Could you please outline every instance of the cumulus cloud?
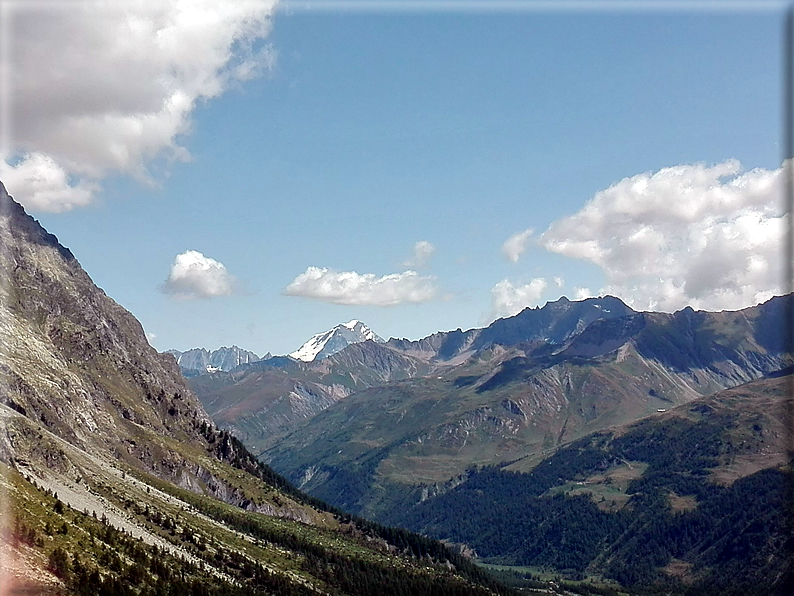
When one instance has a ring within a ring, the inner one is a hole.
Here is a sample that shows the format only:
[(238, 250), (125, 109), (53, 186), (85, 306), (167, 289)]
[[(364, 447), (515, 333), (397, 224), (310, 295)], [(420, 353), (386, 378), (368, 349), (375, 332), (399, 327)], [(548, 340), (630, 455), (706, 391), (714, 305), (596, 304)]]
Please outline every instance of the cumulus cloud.
[(548, 285), (546, 278), (535, 278), (525, 285), (514, 286), (508, 279), (501, 280), (491, 289), (492, 307), (491, 319), (515, 315), (528, 306), (535, 306)]
[(236, 279), (231, 275), (223, 264), (194, 250), (189, 250), (176, 256), (173, 263), (168, 277), (161, 287), (162, 291), (175, 299), (188, 300), (226, 296), (234, 293)]
[(521, 232), (519, 232), (509, 237), (502, 245), (502, 252), (507, 259), (514, 263), (518, 261), (521, 255), (525, 252), (528, 241), (533, 233), (533, 229), (529, 228)]
[(374, 273), (360, 274), (354, 271), (346, 272), (334, 271), (326, 268), (308, 267), (306, 271), (295, 278), (287, 287), (284, 293), (290, 296), (299, 296), (336, 304), (351, 305), (393, 306), (404, 303), (421, 303), (434, 299), (437, 294), (435, 278), (431, 276), (421, 276), (415, 271), (410, 270), (400, 273), (377, 277)]
[(8, 75), (4, 85), (3, 152), (0, 171), (11, 194), (31, 208), (48, 211), (64, 211), (91, 202), (103, 176), (121, 172), (151, 183), (150, 165), (190, 159), (179, 139), (190, 132), (192, 112), (198, 103), (219, 96), (235, 82), (254, 78), (272, 65), (276, 53), (262, 41), (270, 31), (275, 0), (247, 0), (220, 3), (208, 0), (139, 0), (135, 2), (97, 1), (11, 3), (5, 16), (8, 51), (5, 56)]
[(33, 153), (27, 155), (12, 165), (0, 160), (0, 178), (8, 189), (13, 189), (12, 193), (15, 198), (31, 209), (49, 212), (63, 212), (90, 203), (98, 185), (89, 181), (72, 182), (67, 172), (50, 157), (40, 153)]
[(573, 287), (573, 299), (579, 301), (584, 300), (588, 298), (595, 297), (595, 295), (589, 288), (585, 287)]
[(415, 267), (419, 268), (425, 266), (435, 252), (436, 248), (433, 244), (427, 241), (417, 241), (413, 248), (413, 256), (408, 260), (401, 264), (405, 267)]
[(540, 243), (547, 250), (594, 263), (603, 270), (608, 284), (599, 292), (617, 295), (639, 309), (672, 311), (688, 305), (709, 310), (736, 309), (757, 303), (782, 292), (782, 248), (789, 217), (783, 213), (782, 189), (783, 168), (772, 170), (757, 168), (743, 173), (739, 161), (730, 160), (711, 166), (702, 164), (682, 165), (626, 178), (598, 193), (576, 213), (553, 223), (540, 237)]

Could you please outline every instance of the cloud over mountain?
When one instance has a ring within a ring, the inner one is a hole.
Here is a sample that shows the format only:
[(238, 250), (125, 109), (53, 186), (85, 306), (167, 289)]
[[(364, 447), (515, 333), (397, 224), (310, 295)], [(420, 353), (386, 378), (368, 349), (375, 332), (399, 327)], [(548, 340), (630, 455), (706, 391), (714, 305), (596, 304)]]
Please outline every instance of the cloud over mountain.
[(70, 183), (67, 171), (49, 156), (37, 152), (28, 155), (14, 166), (10, 166), (0, 159), (0, 176), (29, 208), (49, 212), (64, 212), (90, 203), (97, 188), (95, 183), (88, 181)]
[(491, 289), (492, 309), (490, 320), (502, 317), (513, 316), (528, 306), (535, 306), (548, 285), (546, 278), (534, 278), (527, 284), (515, 286), (507, 279), (500, 281)]
[(372, 273), (361, 274), (354, 271), (334, 271), (330, 269), (310, 266), (287, 286), (284, 293), (290, 296), (299, 296), (336, 304), (351, 305), (393, 306), (405, 303), (422, 303), (436, 298), (437, 290), (434, 276), (421, 276), (415, 271), (411, 270), (379, 277)]
[(168, 277), (161, 287), (162, 291), (173, 298), (187, 300), (225, 296), (233, 294), (236, 280), (221, 262), (205, 256), (200, 251), (190, 250), (176, 255)]
[(671, 167), (626, 178), (595, 195), (577, 213), (554, 222), (539, 238), (540, 244), (549, 251), (592, 262), (601, 268), (608, 283), (600, 292), (622, 296), (633, 308), (672, 311), (688, 305), (709, 310), (735, 309), (758, 303), (782, 291), (782, 249), (789, 216), (784, 215), (782, 187), (783, 169), (769, 170), (758, 168), (742, 173), (739, 161), (730, 160), (714, 165), (696, 164)]
[(4, 113), (1, 124), (6, 155), (0, 155), (0, 176), (14, 191), (16, 198), (30, 208), (54, 213), (90, 203), (99, 187), (99, 180), (113, 172), (129, 173), (145, 181), (151, 180), (149, 165), (166, 166), (173, 161), (190, 159), (187, 151), (180, 143), (180, 137), (190, 133), (191, 115), (198, 102), (222, 95), (234, 81), (253, 79), (272, 64), (276, 54), (261, 41), (269, 34), (275, 0), (249, 0), (225, 3), (203, 1), (143, 0), (131, 3), (107, 0), (96, 2), (11, 3), (4, 14), (10, 74), (3, 90)]

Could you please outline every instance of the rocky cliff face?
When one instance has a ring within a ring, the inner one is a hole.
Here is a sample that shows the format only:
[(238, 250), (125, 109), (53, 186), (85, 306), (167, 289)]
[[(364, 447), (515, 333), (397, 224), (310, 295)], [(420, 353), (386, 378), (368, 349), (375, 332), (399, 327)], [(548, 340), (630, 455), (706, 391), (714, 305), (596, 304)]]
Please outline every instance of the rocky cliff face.
[[(184, 381), (172, 356), (160, 354), (149, 345), (139, 321), (96, 287), (72, 254), (11, 199), (0, 183), (0, 314), (0, 397), (5, 404), (80, 448), (139, 462), (150, 469), (165, 469), (165, 456), (141, 439), (147, 432), (196, 445), (204, 444), (199, 429), (211, 420)], [(0, 449), (7, 458), (10, 453), (21, 453), (13, 427), (7, 427), (0, 441)]]

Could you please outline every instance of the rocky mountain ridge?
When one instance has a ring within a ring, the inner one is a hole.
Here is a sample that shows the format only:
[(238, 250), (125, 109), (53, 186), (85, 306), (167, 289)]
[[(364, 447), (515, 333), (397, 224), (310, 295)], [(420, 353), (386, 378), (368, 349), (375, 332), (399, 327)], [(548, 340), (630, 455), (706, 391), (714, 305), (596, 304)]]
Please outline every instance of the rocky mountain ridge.
[(230, 371), (243, 364), (247, 364), (272, 357), (268, 352), (263, 358), (252, 352), (234, 345), (230, 347), (224, 346), (212, 351), (202, 348), (194, 348), (183, 352), (174, 349), (165, 351), (175, 357), (184, 375), (191, 376), (221, 371)]
[[(568, 339), (596, 319), (616, 317), (633, 311), (615, 297), (602, 297), (572, 303), (564, 298), (539, 308), (528, 308), (513, 317), (497, 320), (487, 328), (437, 333), (417, 341), (391, 338), (386, 342), (366, 341), (354, 342), (328, 356), (303, 364), (284, 358), (275, 358), (265, 362), (242, 366), (231, 375), (216, 374), (210, 378), (194, 378), (189, 382), (216, 422), (232, 431), (258, 452), (274, 444), (301, 423), (354, 392), (400, 380), (440, 374), (471, 359), (497, 366), (501, 359)], [(327, 339), (331, 331), (314, 337)], [(348, 325), (361, 325), (356, 320)]]
[(537, 342), (553, 345), (562, 345), (568, 340), (580, 333), (592, 322), (626, 316), (635, 312), (619, 299), (611, 296), (588, 298), (581, 301), (571, 301), (564, 297), (547, 303), (542, 307), (527, 307), (516, 315), (498, 319), (485, 328), (478, 328), (462, 331), (439, 332), (420, 340), (390, 339), (387, 344), (397, 350), (420, 358), (440, 363), (460, 362), (471, 355), (494, 346), (512, 347)]
[(590, 432), (639, 419), (729, 387), (757, 379), (790, 366), (793, 357), (782, 341), (784, 320), (779, 317), (791, 306), (792, 296), (784, 296), (741, 311), (710, 313), (685, 309), (676, 313), (636, 313), (594, 321), (560, 345), (537, 340), (508, 347), (493, 344), (457, 365), (424, 376), (377, 386), (352, 394), (310, 419), (262, 454), (269, 463), (310, 492), (346, 508), (377, 518), (394, 506), (393, 495), (411, 493), (413, 485), (442, 486), (472, 465), (507, 465), (522, 472), (532, 468), (547, 452)]
[(17, 411), (37, 420), (82, 448), (127, 457), (125, 445), (129, 446), (135, 458), (153, 468), (159, 465), (134, 438), (141, 429), (191, 443), (200, 442), (199, 426), (212, 422), (181, 376), (173, 358), (159, 353), (149, 346), (139, 322), (95, 285), (71, 253), (9, 197), (4, 187), (0, 187), (0, 270), (4, 282), (0, 287), (1, 362), (3, 402)]

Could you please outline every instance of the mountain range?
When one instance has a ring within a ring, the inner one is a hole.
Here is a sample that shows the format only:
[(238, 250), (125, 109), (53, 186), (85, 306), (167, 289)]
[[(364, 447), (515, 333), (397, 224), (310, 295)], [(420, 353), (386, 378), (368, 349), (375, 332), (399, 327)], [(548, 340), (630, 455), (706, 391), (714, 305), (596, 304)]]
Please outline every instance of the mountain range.
[(151, 596), (159, 595), (350, 594), (510, 594), (479, 568), (438, 542), (351, 516), (301, 492), (267, 466), (256, 460), (238, 439), (216, 427), (186, 383), (172, 354), (158, 354), (149, 344), (139, 322), (94, 284), (72, 253), (24, 211), (0, 185), (0, 498), (3, 516), (0, 589), (5, 594)]
[[(779, 324), (791, 297), (777, 297), (760, 306), (733, 312), (711, 313), (687, 309), (674, 313), (637, 313), (616, 298), (610, 296), (573, 302), (564, 298), (498, 321), (483, 329), (437, 333), (417, 341), (394, 339), (381, 343), (370, 341), (353, 344), (322, 360), (304, 363), (280, 357), (190, 380), (191, 385), (212, 417), (294, 480), (302, 482), (317, 464), (354, 457), (358, 442), (383, 448), (384, 469), (411, 469), (409, 482), (445, 482), (471, 465), (519, 459), (528, 467), (546, 450), (596, 429), (629, 421), (753, 379), (786, 366), (790, 359)], [(362, 504), (344, 503), (364, 513), (374, 513)], [(301, 431), (288, 438), (300, 425)]]
[[(500, 319), (486, 329), (438, 333), (418, 341), (391, 338), (386, 343), (362, 323), (355, 320), (314, 336), (301, 349), (287, 357), (274, 357), (248, 366), (243, 365), (227, 374), (218, 372), (191, 379), (191, 385), (214, 420), (234, 433), (254, 449), (260, 451), (275, 443), (298, 423), (306, 420), (352, 393), (394, 381), (431, 375), (437, 369), (447, 369), (477, 353), (484, 354), (491, 346), (511, 343), (514, 336), (536, 341), (543, 337), (569, 334), (596, 319), (634, 311), (616, 299), (609, 297), (575, 304), (564, 298), (541, 309), (528, 309), (508, 321)], [(304, 363), (295, 361), (294, 354), (302, 350), (308, 356), (318, 354)], [(336, 346), (326, 357), (320, 355), (326, 345)]]
[(172, 349), (165, 352), (174, 355), (185, 377), (193, 376), (220, 371), (229, 371), (243, 364), (251, 363), (272, 357), (269, 353), (262, 357), (256, 354), (233, 345), (229, 347), (222, 347), (212, 351), (202, 348), (195, 348), (182, 352)]
[[(630, 561), (629, 551), (615, 543), (577, 559), (538, 557), (498, 543), (474, 539), (499, 526), (493, 518), (472, 516), (477, 506), (487, 510), (501, 498), (515, 502), (514, 510), (505, 505), (502, 522), (508, 525), (521, 516), (522, 507), (538, 512), (538, 507), (516, 498), (518, 487), (471, 470), (496, 470), (507, 479), (529, 477), (578, 445), (588, 445), (603, 433), (613, 437), (640, 432), (630, 425), (648, 419), (647, 432), (674, 435), (690, 412), (717, 408), (709, 399), (732, 387), (742, 395), (756, 395), (756, 382), (767, 397), (736, 403), (738, 435), (761, 433), (783, 436), (782, 403), (792, 358), (784, 330), (793, 296), (780, 296), (741, 311), (707, 312), (687, 308), (675, 313), (636, 312), (617, 298), (609, 296), (578, 301), (560, 300), (493, 322), (488, 328), (437, 333), (417, 341), (391, 339), (385, 343), (365, 342), (350, 346), (322, 361), (302, 364), (280, 360), (241, 367), (229, 375), (214, 374), (190, 381), (217, 424), (230, 429), (267, 462), (311, 494), (363, 516), (408, 527), (459, 544), (497, 563), (550, 566), (576, 574), (591, 573), (632, 584), (679, 581), (678, 590), (709, 584), (726, 565), (744, 577), (743, 590), (755, 580), (755, 563), (728, 557), (709, 571), (703, 549), (658, 555), (656, 562), (606, 565), (604, 560)], [(699, 474), (706, 478), (705, 492), (722, 477), (740, 489), (766, 474), (778, 474), (772, 484), (778, 488), (788, 481), (783, 441), (771, 440), (759, 451), (747, 453), (732, 463), (718, 458), (707, 465), (692, 457), (675, 474)], [(574, 488), (600, 471), (580, 469), (531, 497), (585, 498)], [(622, 495), (614, 502), (635, 508), (637, 490), (627, 492), (629, 480), (642, 484), (650, 460), (622, 458), (633, 468), (626, 479), (623, 469), (607, 477), (621, 479)], [(776, 578), (786, 576), (779, 546), (781, 526), (767, 524)], [(718, 432), (714, 426), (711, 437), (721, 451), (734, 449), (735, 431)], [(661, 494), (673, 504), (692, 503), (687, 494), (673, 488)], [(643, 524), (666, 506), (660, 496), (636, 524)], [(714, 529), (710, 540), (746, 540)], [(502, 487), (494, 492), (478, 488), (481, 477)], [(529, 524), (562, 514), (543, 509)], [(463, 511), (459, 495), (476, 495)], [(587, 506), (569, 520), (576, 527), (576, 515), (590, 516)], [(674, 443), (661, 441), (660, 451), (675, 449)], [(776, 417), (759, 422), (774, 407)]]
[[(274, 358), (270, 352), (261, 357), (254, 353), (234, 345), (210, 351), (204, 348), (193, 348), (183, 352), (175, 349), (166, 350), (166, 353), (171, 354), (176, 358), (183, 375), (187, 378), (223, 371), (229, 372), (240, 366)], [(327, 331), (314, 335), (299, 348), (287, 356), (292, 359), (307, 362), (324, 359), (355, 343), (370, 341), (383, 343), (382, 339), (363, 323), (357, 320), (352, 320), (346, 323), (338, 325)]]
[[(512, 470), (529, 471), (545, 453), (590, 432), (626, 423), (783, 369), (791, 363), (791, 353), (784, 347), (780, 315), (791, 305), (791, 297), (777, 297), (759, 306), (733, 312), (709, 313), (685, 309), (673, 314), (628, 312), (628, 307), (618, 308), (614, 298), (606, 299), (610, 306), (607, 313), (601, 298), (578, 302), (558, 301), (541, 309), (529, 310), (477, 332), (453, 333), (437, 342), (438, 350), (424, 350), (423, 361), (431, 366), (430, 374), (377, 385), (354, 393), (308, 420), (262, 453), (262, 458), (315, 495), (377, 520), (392, 497), (417, 484), (444, 485), (473, 465), (510, 464)], [(556, 310), (568, 317), (568, 323), (549, 336), (548, 310)], [(597, 311), (607, 315), (582, 326)]]
[[(636, 312), (614, 297), (554, 301), (476, 330), (440, 332), (418, 341), (359, 336), (337, 351), (329, 341), (315, 340), (310, 362), (287, 356), (244, 362), (185, 380), (173, 354), (158, 354), (148, 343), (140, 323), (94, 284), (72, 253), (13, 201), (0, 183), (0, 481), (3, 512), (1, 588), (9, 593), (154, 595), (333, 594), (515, 594), (470, 560), (473, 556), (527, 593), (791, 594), (794, 589), (791, 535), (785, 499), (794, 487), (789, 456), (793, 353), (786, 341), (793, 296), (781, 296), (738, 312)], [(341, 326), (355, 332), (356, 321)]]
[(387, 344), (370, 341), (354, 343), (344, 349), (325, 358), (306, 362), (287, 357), (275, 357), (239, 367), (229, 372), (217, 372), (189, 378), (189, 382), (216, 423), (232, 432), (257, 453), (274, 444), (300, 424), (353, 393), (373, 386), (426, 374), (432, 368), (428, 363), (390, 349)]

